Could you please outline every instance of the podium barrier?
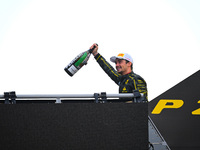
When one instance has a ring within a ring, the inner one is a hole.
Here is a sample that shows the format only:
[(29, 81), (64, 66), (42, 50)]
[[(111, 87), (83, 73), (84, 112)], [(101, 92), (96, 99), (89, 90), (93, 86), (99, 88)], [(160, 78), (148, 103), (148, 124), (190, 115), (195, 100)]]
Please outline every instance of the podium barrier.
[(89, 99), (82, 100), (75, 103), (71, 102), (73, 99), (68, 102), (62, 103), (49, 103), (49, 100), (44, 103), (31, 103), (18, 103), (18, 100), (14, 105), (0, 104), (0, 145), (2, 149), (9, 149), (16, 150), (21, 149), (38, 150), (42, 150), (46, 149), (51, 150), (61, 150), (65, 149), (70, 150), (111, 150), (113, 149), (118, 150), (124, 149), (128, 150), (131, 149), (144, 150), (148, 149), (148, 108), (147, 103), (125, 103), (121, 102), (113, 103), (111, 102), (103, 103), (87, 102), (91, 100)]

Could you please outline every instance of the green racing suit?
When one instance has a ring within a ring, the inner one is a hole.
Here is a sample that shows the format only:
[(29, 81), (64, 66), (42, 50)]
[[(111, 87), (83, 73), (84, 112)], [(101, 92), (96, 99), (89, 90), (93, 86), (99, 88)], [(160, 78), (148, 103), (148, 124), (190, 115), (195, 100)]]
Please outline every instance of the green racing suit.
[(145, 101), (147, 101), (148, 100), (147, 95), (147, 85), (144, 79), (140, 76), (136, 74), (132, 71), (131, 73), (124, 75), (120, 75), (106, 60), (103, 56), (98, 53), (95, 57), (98, 63), (101, 67), (106, 73), (119, 87), (119, 93), (133, 93), (133, 91), (138, 90), (139, 92), (144, 94)]

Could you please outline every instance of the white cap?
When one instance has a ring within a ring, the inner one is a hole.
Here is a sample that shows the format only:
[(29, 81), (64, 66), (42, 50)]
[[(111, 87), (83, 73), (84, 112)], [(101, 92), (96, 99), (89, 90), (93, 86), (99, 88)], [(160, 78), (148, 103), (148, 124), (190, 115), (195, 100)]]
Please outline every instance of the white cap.
[(132, 63), (133, 65), (133, 60), (131, 56), (129, 54), (125, 53), (120, 53), (116, 56), (112, 56), (110, 59), (110, 61), (115, 63), (115, 61), (117, 58), (120, 59), (124, 59)]

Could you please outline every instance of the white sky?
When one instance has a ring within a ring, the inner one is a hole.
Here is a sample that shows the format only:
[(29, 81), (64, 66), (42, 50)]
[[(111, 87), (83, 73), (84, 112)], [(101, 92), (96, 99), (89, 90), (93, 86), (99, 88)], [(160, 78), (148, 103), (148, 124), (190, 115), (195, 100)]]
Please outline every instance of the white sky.
[(94, 43), (99, 43), (99, 52), (109, 61), (111, 56), (116, 55), (120, 52), (126, 52), (132, 55), (134, 62), (134, 72), (142, 76), (148, 84), (149, 100), (153, 99), (192, 74), (199, 70), (200, 66), (199, 51), (200, 53), (200, 0), (194, 0), (122, 0), (124, 1), (116, 0), (75, 0), (73, 1), (67, 0), (0, 0), (0, 66), (1, 70), (0, 85), (0, 94), (9, 91), (14, 91), (18, 94), (77, 94), (84, 93), (88, 94), (101, 92), (114, 93), (118, 93), (118, 87), (103, 71), (98, 65), (92, 55), (87, 65), (80, 70), (72, 77), (68, 76), (64, 71), (64, 67), (76, 56), (80, 53), (88, 49)]

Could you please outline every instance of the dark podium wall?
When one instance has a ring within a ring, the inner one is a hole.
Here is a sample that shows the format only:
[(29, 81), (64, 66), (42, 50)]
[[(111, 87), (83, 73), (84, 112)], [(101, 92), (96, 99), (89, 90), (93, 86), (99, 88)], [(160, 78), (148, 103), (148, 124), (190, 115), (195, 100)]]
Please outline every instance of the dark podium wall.
[(92, 103), (63, 103), (61, 104), (14, 104), (12, 105), (0, 104), (0, 149), (5, 150), (17, 150), (21, 149), (36, 150), (42, 150), (46, 149), (51, 150), (80, 150), (78, 149), (85, 150), (127, 150), (131, 149), (144, 150), (148, 149), (148, 108), (147, 103), (135, 103), (131, 104), (121, 103), (106, 103), (102, 104)]

